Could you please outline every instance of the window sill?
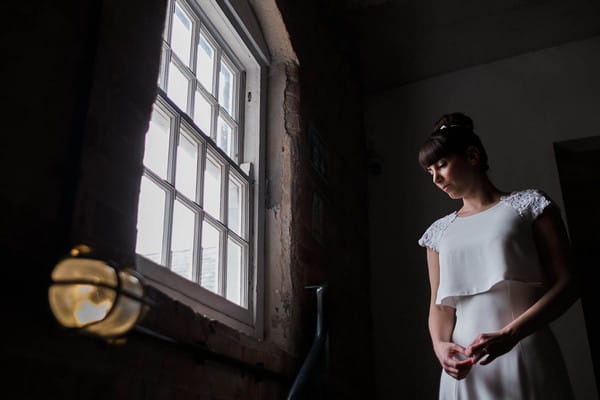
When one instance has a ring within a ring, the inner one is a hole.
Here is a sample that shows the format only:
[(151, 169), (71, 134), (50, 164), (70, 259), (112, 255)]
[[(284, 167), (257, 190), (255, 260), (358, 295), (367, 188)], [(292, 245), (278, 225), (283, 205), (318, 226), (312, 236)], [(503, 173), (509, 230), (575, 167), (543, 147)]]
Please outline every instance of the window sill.
[(187, 306), (194, 312), (203, 316), (209, 320), (219, 321), (228, 326), (240, 332), (253, 337), (258, 340), (263, 339), (258, 334), (253, 310), (244, 308), (202, 287), (198, 284), (188, 280), (142, 256), (136, 254), (136, 270), (142, 274), (145, 284), (160, 291), (166, 296)]

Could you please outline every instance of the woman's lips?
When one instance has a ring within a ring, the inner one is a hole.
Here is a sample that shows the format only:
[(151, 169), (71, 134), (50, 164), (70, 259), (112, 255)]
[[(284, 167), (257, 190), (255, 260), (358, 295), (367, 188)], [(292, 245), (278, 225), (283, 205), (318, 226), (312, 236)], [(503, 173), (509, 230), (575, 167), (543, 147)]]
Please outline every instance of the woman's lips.
[(447, 191), (447, 188), (450, 186), (448, 185), (444, 186), (442, 189), (445, 191)]

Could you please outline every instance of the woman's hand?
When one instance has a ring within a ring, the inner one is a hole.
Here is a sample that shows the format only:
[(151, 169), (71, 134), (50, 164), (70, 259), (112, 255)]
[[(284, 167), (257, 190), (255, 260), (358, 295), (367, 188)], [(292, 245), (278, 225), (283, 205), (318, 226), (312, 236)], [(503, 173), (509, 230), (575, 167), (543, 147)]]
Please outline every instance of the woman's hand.
[(456, 379), (460, 380), (466, 377), (474, 363), (473, 360), (466, 355), (466, 349), (452, 342), (438, 342), (434, 347), (434, 351), (442, 367), (447, 374)]
[(467, 348), (465, 352), (465, 356), (472, 357), (473, 363), (477, 363), (480, 359), (485, 358), (480, 363), (480, 365), (484, 365), (488, 364), (498, 357), (508, 352), (516, 345), (517, 341), (508, 331), (499, 331), (497, 332), (480, 334)]

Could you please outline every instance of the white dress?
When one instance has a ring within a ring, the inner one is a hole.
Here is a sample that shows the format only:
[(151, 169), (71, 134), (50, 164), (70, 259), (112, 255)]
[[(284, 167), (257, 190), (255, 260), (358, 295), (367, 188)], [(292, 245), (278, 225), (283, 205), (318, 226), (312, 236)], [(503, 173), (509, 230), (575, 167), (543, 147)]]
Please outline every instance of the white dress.
[[(439, 253), (440, 280), (436, 303), (456, 308), (456, 321), (452, 337), (453, 342), (466, 347), (480, 334), (498, 331), (517, 317), (538, 299), (547, 287), (548, 279), (541, 265), (533, 237), (532, 223), (548, 204), (557, 204), (539, 189), (526, 189), (501, 197), (500, 201), (488, 209), (473, 215), (461, 217), (455, 211), (435, 221), (425, 232), (418, 242), (421, 246), (430, 248)], [(569, 400), (574, 398), (570, 382), (561, 351), (549, 327), (545, 327), (522, 340), (510, 351), (486, 365), (475, 364), (465, 379), (456, 380), (442, 371), (439, 395), (440, 400)]]

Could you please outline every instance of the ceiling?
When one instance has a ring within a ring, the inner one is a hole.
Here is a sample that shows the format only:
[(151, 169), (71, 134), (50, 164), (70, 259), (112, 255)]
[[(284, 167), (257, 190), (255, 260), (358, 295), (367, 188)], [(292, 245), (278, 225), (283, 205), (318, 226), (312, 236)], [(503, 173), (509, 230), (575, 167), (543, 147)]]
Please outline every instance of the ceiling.
[(343, 0), (345, 9), (344, 18), (352, 30), (357, 43), (353, 47), (357, 52), (365, 92), (370, 93), (384, 90), (437, 75), (537, 50), (591, 37), (600, 34), (600, 1), (595, 0), (365, 0)]

